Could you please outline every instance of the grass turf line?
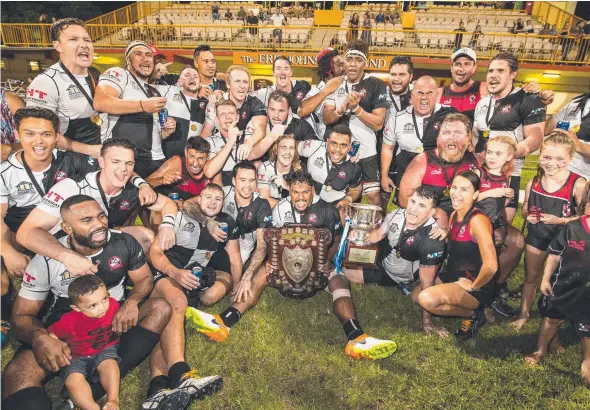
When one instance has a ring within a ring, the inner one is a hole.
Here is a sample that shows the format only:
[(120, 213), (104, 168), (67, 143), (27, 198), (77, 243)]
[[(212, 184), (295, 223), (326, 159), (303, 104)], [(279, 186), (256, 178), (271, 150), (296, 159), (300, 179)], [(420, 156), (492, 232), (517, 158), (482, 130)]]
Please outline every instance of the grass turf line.
[[(521, 357), (534, 349), (540, 320), (535, 306), (531, 319), (520, 333), (510, 330), (504, 320), (497, 319), (494, 324), (486, 323), (475, 341), (457, 341), (453, 336), (447, 340), (423, 334), (420, 325), (420, 310), (396, 289), (373, 286), (353, 286), (353, 293), (361, 325), (368, 334), (381, 338), (390, 338), (398, 342), (398, 351), (390, 358), (377, 361), (352, 361), (344, 355), (345, 338), (342, 328), (332, 313), (331, 298), (326, 292), (320, 292), (312, 298), (300, 301), (284, 298), (274, 289), (266, 289), (257, 307), (246, 314), (224, 344), (215, 344), (187, 326), (186, 333), (186, 358), (202, 375), (221, 374), (226, 382), (224, 388), (212, 397), (193, 404), (190, 409), (491, 409), (590, 409), (590, 391), (582, 386), (579, 375), (581, 351), (579, 343), (568, 324), (561, 331), (562, 341), (567, 348), (565, 354), (548, 356), (541, 368), (528, 368)], [(149, 367), (146, 361), (123, 380), (121, 386), (121, 409), (138, 409), (149, 382)], [(59, 378), (54, 378), (47, 387), (55, 405), (61, 402)], [(448, 330), (455, 331), (459, 319), (435, 319), (436, 323), (446, 326)], [(522, 186), (537, 171), (529, 159), (523, 174)], [(522, 262), (509, 284), (513, 289), (523, 281)], [(2, 366), (12, 357), (16, 347), (14, 343), (2, 352)], [(211, 313), (219, 313), (230, 304), (226, 297), (220, 304), (206, 310)], [(520, 227), (522, 223), (519, 212), (514, 225)], [(515, 308), (519, 301), (511, 301)]]

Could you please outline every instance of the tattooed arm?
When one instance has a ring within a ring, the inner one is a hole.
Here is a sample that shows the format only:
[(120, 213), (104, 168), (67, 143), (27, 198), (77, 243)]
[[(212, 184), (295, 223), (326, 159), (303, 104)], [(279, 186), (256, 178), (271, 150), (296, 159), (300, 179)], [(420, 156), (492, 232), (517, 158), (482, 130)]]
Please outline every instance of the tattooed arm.
[(183, 202), (182, 210), (193, 219), (203, 226), (205, 226), (211, 235), (215, 240), (219, 242), (223, 242), (226, 240), (228, 235), (219, 227), (219, 223), (214, 219), (209, 217), (202, 212), (200, 206), (197, 202), (196, 197)]
[(256, 232), (257, 237), (256, 248), (250, 260), (249, 268), (244, 273), (237, 287), (234, 302), (245, 302), (252, 297), (251, 286), (251, 279), (256, 272), (258, 272), (266, 257), (267, 253), (267, 245), (264, 239), (264, 228), (258, 228)]

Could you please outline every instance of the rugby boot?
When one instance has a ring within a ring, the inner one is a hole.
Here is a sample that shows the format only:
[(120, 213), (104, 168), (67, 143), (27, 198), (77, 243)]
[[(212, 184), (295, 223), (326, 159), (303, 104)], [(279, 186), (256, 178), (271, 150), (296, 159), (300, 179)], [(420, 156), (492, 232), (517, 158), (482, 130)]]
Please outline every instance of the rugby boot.
[(192, 400), (191, 394), (187, 391), (172, 389), (162, 389), (144, 400), (141, 406), (141, 410), (185, 410), (190, 404)]
[(181, 376), (179, 386), (171, 391), (175, 392), (178, 391), (187, 393), (191, 396), (191, 400), (199, 400), (211, 395), (220, 390), (223, 386), (223, 380), (221, 376), (215, 375), (213, 376), (199, 377), (194, 369)]
[(226, 340), (229, 334), (230, 328), (224, 325), (219, 315), (213, 315), (188, 306), (185, 315), (191, 325), (201, 333), (202, 333), (212, 340), (218, 342), (222, 342)]
[(480, 328), (482, 327), (486, 320), (484, 310), (482, 309), (477, 309), (471, 318), (462, 320), (458, 329), (456, 330), (455, 335), (459, 338), (475, 338)]
[(397, 349), (397, 345), (394, 341), (377, 339), (364, 334), (348, 342), (345, 349), (345, 354), (350, 357), (357, 360), (361, 358), (372, 359), (378, 359), (385, 358), (393, 354)]

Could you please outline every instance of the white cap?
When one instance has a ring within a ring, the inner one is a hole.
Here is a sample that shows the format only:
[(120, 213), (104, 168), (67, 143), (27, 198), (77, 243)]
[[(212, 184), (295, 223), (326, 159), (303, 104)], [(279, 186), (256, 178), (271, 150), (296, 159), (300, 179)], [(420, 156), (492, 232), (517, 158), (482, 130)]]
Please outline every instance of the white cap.
[(451, 56), (451, 61), (453, 62), (458, 58), (462, 56), (465, 56), (471, 59), (475, 62), (477, 61), (475, 52), (473, 49), (466, 47), (462, 48), (461, 48), (454, 52)]

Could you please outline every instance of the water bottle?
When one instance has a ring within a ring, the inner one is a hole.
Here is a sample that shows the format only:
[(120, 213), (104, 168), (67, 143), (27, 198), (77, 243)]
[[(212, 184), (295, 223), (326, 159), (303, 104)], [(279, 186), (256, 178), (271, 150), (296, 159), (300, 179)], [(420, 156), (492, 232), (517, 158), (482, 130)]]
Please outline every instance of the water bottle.
[(351, 150), (350, 148), (349, 154), (351, 158), (356, 156), (358, 153), (360, 146), (360, 142), (356, 141), (353, 141), (351, 145)]
[(167, 109), (163, 108), (165, 109), (160, 110), (158, 114), (159, 122), (161, 127), (164, 128), (165, 124), (166, 121), (168, 117), (168, 113)]
[(567, 131), (568, 131), (570, 126), (570, 122), (568, 121), (559, 121), (557, 124), (556, 128), (561, 129)]

